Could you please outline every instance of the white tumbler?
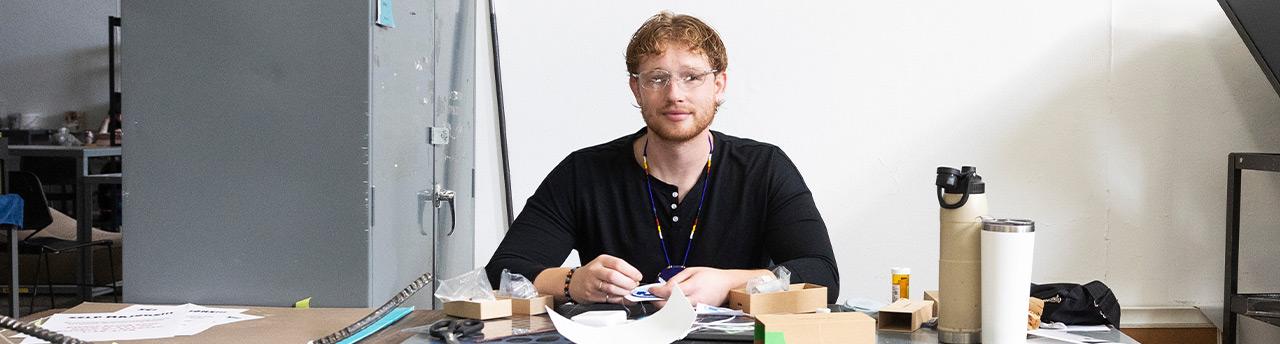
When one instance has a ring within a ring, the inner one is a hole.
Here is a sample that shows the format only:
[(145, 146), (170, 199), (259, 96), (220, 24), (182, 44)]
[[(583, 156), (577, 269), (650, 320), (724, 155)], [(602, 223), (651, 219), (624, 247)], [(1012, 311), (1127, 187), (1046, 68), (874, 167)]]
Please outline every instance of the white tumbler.
[(988, 344), (1026, 343), (1028, 316), (1028, 302), (1030, 290), (1035, 231), (1033, 221), (1020, 219), (993, 219), (984, 221), (981, 236), (981, 304), (982, 342)]

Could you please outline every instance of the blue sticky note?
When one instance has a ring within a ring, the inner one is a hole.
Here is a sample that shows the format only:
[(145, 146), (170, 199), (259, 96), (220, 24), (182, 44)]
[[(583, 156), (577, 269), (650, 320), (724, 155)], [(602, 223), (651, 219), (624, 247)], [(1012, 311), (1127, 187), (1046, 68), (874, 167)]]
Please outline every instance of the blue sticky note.
[(395, 322), (404, 317), (414, 310), (414, 307), (399, 307), (389, 312), (377, 321), (369, 325), (347, 338), (337, 343), (339, 344), (350, 344), (355, 343), (371, 335)]
[(392, 8), (392, 0), (377, 0), (378, 5), (376, 13), (377, 18), (375, 24), (386, 27), (395, 27), (395, 26)]

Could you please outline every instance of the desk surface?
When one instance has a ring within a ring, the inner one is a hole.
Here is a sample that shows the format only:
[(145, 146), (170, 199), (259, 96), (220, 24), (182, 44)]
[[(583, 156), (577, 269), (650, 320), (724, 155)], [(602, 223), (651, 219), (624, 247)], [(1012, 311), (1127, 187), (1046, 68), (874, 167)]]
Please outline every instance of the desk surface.
[[(345, 327), (371, 312), (370, 308), (318, 308), (304, 309), (273, 307), (218, 306), (250, 309), (245, 314), (260, 315), (264, 318), (217, 326), (196, 335), (151, 340), (131, 341), (120, 341), (120, 343), (254, 343), (302, 343), (322, 337)], [(445, 317), (441, 311), (431, 310), (416, 311), (360, 343), (434, 343), (423, 336), (401, 330), (430, 324)], [(541, 338), (540, 343), (568, 343), (564, 340), (545, 342), (546, 339), (557, 337), (549, 319), (545, 316), (517, 316), (487, 321), (485, 331), (491, 338), (499, 332), (512, 333), (531, 333), (532, 338)], [(877, 342), (884, 344), (937, 343), (936, 332), (927, 328), (910, 333), (878, 331)], [(74, 313), (113, 312), (129, 305), (123, 304), (86, 302), (65, 312)], [(1079, 334), (1120, 343), (1138, 343), (1117, 330), (1106, 332), (1087, 332)], [(1058, 343), (1040, 337), (1028, 343)], [(497, 343), (516, 342), (524, 338), (510, 338)], [(683, 341), (680, 343), (714, 343), (702, 341)], [(2, 331), (0, 335), (7, 337), (13, 334), (9, 331)]]

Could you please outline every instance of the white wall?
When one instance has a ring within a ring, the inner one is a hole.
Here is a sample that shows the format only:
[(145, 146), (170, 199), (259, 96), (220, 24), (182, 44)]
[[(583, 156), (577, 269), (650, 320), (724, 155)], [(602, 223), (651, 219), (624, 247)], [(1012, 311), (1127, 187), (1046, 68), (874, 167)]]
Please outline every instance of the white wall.
[(0, 1), (0, 117), (15, 113), (41, 113), (49, 117), (40, 122), (44, 127), (56, 128), (61, 126), (63, 112), (74, 111), (82, 113), (81, 129), (97, 129), (107, 112), (109, 99), (107, 22), (109, 16), (119, 16), (119, 0), (78, 1), (66, 0), (46, 1)]
[[(517, 211), (551, 168), (573, 150), (628, 134), (643, 125), (627, 88), (623, 53), (631, 34), (647, 17), (663, 9), (696, 15), (720, 31), (729, 51), (727, 100), (712, 129), (777, 144), (791, 156), (804, 175), (829, 228), (842, 275), (841, 297), (886, 297), (890, 266), (912, 266), (914, 292), (937, 287), (938, 229), (933, 174), (937, 165), (975, 165), (987, 181), (993, 215), (1031, 218), (1038, 222), (1035, 281), (1083, 283), (1098, 278), (1113, 287), (1123, 305), (1194, 305), (1221, 308), (1226, 154), (1235, 151), (1280, 151), (1280, 101), (1216, 2), (1197, 0), (1087, 1), (902, 1), (880, 2), (659, 1), (621, 2), (575, 1), (498, 1), (503, 80), (511, 146), (514, 201)], [(500, 239), (503, 222), (501, 184), (495, 128), (484, 126), (492, 104), (478, 106), (477, 264), (482, 266)], [(485, 62), (478, 62), (481, 94), (492, 87)], [(1257, 272), (1268, 271), (1265, 264), (1252, 264)], [(1265, 190), (1280, 190), (1272, 180)]]

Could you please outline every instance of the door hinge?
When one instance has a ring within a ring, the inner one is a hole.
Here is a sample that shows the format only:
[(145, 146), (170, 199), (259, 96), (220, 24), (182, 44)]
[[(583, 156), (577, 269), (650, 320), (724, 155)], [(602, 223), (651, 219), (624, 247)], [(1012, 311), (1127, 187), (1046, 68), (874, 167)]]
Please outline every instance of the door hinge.
[(442, 127), (428, 127), (428, 143), (432, 145), (445, 145), (449, 144), (450, 138), (450, 132), (448, 128)]

